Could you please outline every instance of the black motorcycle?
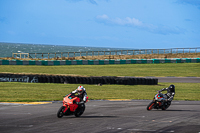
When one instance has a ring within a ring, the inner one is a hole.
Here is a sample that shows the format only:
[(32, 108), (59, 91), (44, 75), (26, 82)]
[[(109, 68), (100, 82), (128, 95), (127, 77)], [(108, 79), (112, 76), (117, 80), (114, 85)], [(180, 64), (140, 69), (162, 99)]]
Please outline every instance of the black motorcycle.
[(160, 109), (165, 110), (171, 105), (171, 101), (164, 102), (166, 101), (164, 100), (168, 98), (167, 97), (166, 95), (159, 92), (154, 96), (154, 97), (152, 102), (147, 106), (147, 110), (149, 111), (153, 109)]

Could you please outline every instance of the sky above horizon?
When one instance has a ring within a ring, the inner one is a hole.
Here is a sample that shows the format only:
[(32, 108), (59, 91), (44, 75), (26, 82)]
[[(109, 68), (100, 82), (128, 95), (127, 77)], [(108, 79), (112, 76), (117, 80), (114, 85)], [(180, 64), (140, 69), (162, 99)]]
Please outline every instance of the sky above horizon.
[(64, 45), (71, 46), (107, 47), (114, 48), (130, 48), (134, 49), (163, 48), (187, 48), (200, 47), (200, 0), (152, 0), (154, 1), (146, 0), (0, 0), (0, 42), (19, 43), (42, 44)]

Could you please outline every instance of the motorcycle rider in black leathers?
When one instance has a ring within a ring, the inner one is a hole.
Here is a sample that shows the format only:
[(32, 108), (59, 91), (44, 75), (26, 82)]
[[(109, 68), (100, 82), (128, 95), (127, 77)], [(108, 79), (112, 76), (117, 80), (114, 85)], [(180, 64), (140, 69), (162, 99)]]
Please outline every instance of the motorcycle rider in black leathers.
[(173, 84), (169, 86), (169, 87), (161, 89), (159, 92), (159, 93), (163, 91), (167, 90), (167, 93), (165, 95), (167, 96), (164, 102), (163, 101), (163, 106), (167, 104), (165, 103), (170, 104), (171, 104), (171, 100), (172, 101), (175, 94), (175, 86)]

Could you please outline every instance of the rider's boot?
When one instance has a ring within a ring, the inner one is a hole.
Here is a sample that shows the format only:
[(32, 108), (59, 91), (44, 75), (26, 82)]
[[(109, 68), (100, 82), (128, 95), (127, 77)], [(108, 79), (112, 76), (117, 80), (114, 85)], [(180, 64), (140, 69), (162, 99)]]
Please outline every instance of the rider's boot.
[(165, 107), (165, 103), (167, 103), (163, 100), (161, 101), (162, 105), (161, 103), (161, 108), (164, 108)]

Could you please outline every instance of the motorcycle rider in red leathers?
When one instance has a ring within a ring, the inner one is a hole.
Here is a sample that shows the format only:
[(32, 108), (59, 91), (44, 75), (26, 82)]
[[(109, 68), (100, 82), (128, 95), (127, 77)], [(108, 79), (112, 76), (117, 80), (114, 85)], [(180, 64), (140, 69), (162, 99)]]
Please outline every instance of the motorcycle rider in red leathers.
[(76, 104), (80, 105), (86, 102), (87, 98), (87, 96), (86, 89), (82, 86), (77, 86), (79, 87), (75, 90), (70, 93), (72, 94), (76, 94), (77, 93), (81, 101), (76, 103)]

